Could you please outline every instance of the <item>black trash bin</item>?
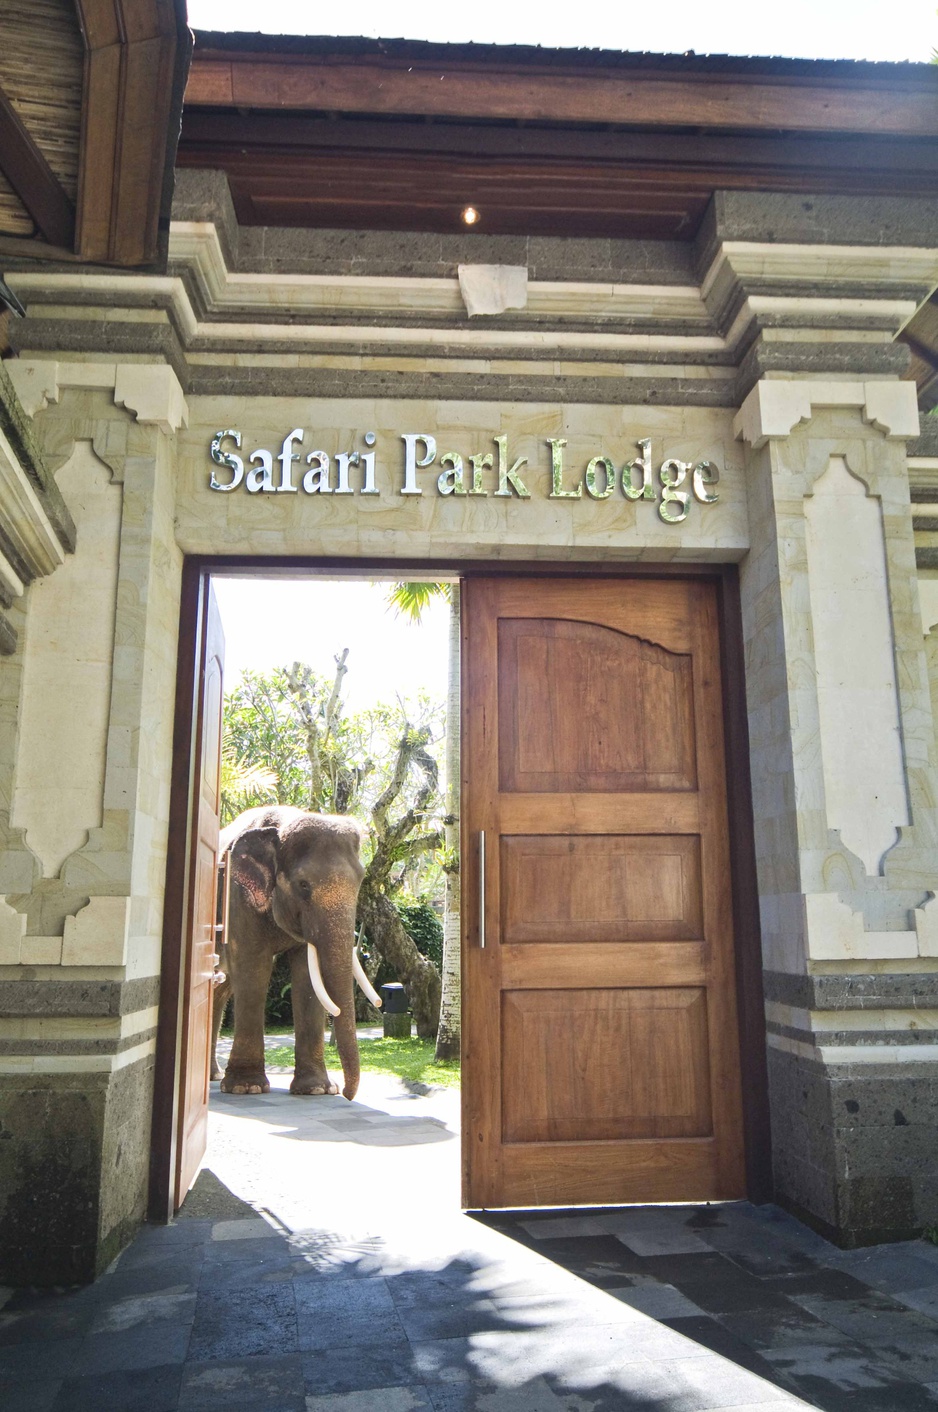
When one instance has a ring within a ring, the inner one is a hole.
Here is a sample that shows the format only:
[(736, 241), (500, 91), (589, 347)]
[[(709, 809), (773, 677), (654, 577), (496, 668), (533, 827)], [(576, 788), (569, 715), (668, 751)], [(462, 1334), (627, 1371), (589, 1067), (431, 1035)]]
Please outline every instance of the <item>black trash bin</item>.
[(382, 1016), (384, 1037), (407, 1038), (411, 1037), (411, 1017), (408, 1010), (408, 998), (404, 986), (398, 982), (392, 982), (381, 985), (383, 1005)]

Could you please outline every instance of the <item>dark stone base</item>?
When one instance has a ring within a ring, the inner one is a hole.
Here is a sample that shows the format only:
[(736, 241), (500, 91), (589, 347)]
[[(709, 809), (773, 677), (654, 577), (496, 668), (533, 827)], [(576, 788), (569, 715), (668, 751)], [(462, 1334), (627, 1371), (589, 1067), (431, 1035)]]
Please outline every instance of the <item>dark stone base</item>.
[(914, 1238), (938, 1220), (938, 1063), (828, 1065), (769, 1048), (769, 1074), (776, 1200), (833, 1242), (848, 1247)]
[(90, 1282), (107, 1267), (133, 1235), (143, 1219), (146, 1192), (152, 1082), (152, 1058), (112, 1073), (7, 1075), (0, 1079), (0, 1285), (58, 1286)]

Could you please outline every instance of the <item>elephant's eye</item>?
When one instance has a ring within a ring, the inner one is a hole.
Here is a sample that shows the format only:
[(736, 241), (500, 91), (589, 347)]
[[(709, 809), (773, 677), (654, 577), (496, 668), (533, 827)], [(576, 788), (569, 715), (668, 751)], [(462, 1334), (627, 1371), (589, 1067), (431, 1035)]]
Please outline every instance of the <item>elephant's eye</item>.
[(309, 900), (311, 896), (311, 886), (306, 880), (300, 880), (297, 884), (297, 890), (300, 896), (304, 900)]

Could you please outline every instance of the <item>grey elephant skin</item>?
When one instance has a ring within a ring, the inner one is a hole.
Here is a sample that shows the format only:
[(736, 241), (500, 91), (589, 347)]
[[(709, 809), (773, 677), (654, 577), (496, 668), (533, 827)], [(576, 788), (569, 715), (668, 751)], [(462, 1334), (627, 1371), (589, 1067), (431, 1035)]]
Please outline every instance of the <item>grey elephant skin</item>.
[[(227, 941), (219, 962), (226, 979), (215, 989), (213, 1022), (215, 1043), (228, 997), (234, 996), (234, 1039), (225, 1075), (218, 1073), (213, 1042), (212, 1078), (221, 1077), (221, 1090), (233, 1094), (269, 1092), (264, 1059), (264, 1009), (275, 955), (289, 952), (296, 1043), (294, 1076), (289, 1090), (298, 1096), (338, 1093), (324, 1062), (324, 1003), (332, 1002), (334, 1031), (344, 1076), (343, 1095), (351, 1101), (358, 1089), (360, 1070), (355, 1022), (354, 979), (361, 971), (354, 953), (356, 904), (363, 871), (359, 856), (360, 832), (353, 819), (316, 814), (285, 806), (247, 810), (220, 833), (219, 856), (228, 858), (229, 894)], [(312, 978), (319, 972), (319, 1000)]]

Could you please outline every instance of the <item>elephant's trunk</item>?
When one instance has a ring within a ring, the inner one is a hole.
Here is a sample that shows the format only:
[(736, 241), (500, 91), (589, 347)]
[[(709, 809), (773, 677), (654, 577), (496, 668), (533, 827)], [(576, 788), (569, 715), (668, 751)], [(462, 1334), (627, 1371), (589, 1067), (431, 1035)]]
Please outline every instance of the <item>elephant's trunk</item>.
[(354, 1010), (354, 1000), (333, 1021), (333, 1031), (342, 1066), (344, 1078), (343, 1094), (349, 1102), (355, 1097), (358, 1090), (360, 1077), (360, 1064)]
[[(356, 1096), (360, 1077), (360, 1060), (357, 1040), (353, 975), (351, 948), (328, 945), (328, 936), (323, 933), (318, 951), (323, 971), (318, 981), (324, 990), (315, 992), (325, 1008), (333, 1017), (333, 1031), (344, 1075), (343, 1095), (350, 1101)], [(307, 953), (314, 990), (317, 982), (312, 976), (313, 960), (318, 948), (308, 943)], [(352, 931), (350, 927), (343, 930), (343, 936)]]

